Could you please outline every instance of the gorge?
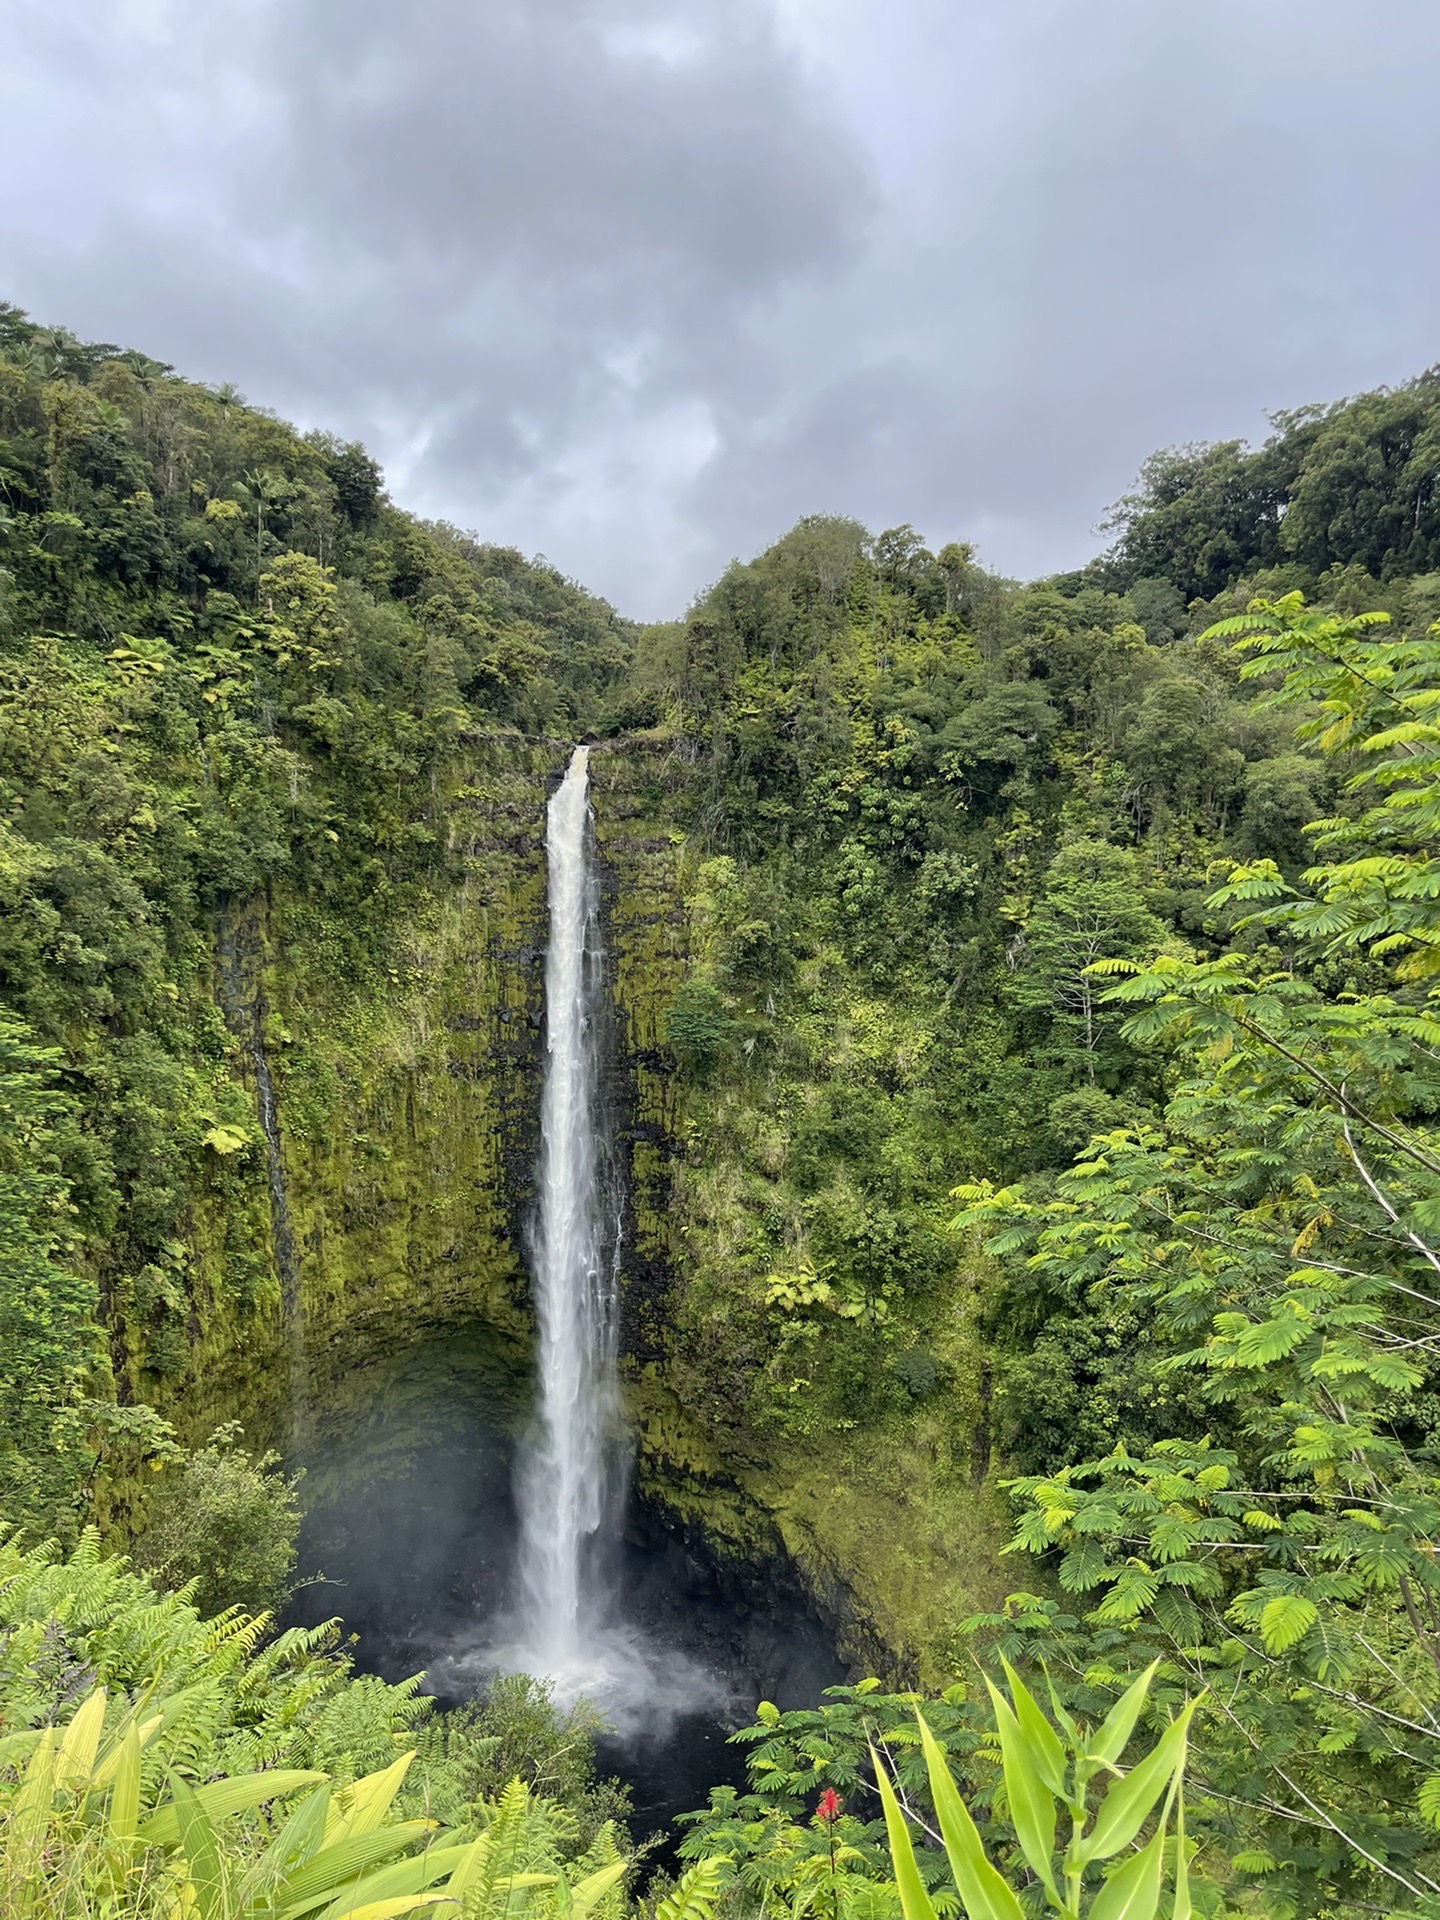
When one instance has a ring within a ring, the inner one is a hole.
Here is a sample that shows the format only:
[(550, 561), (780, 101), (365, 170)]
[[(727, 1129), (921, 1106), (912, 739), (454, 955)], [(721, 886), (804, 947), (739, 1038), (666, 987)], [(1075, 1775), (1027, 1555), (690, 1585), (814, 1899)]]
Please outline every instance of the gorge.
[[(758, 1603), (681, 1547), (630, 1502), (631, 1439), (625, 1430), (618, 1367), (619, 1299), (628, 1199), (612, 1136), (614, 1098), (603, 1095), (615, 1034), (589, 794), (588, 747), (578, 746), (547, 803), (544, 848), (547, 912), (536, 1200), (525, 1240), (537, 1329), (534, 1407), (506, 1432), (505, 1410), (516, 1406), (515, 1382), (497, 1383), (493, 1356), (461, 1333), (434, 1337), (398, 1369), (372, 1364), (364, 1385), (372, 1411), (310, 1449), (308, 1424), (292, 1405), (289, 1455), (316, 1479), (304, 1549), (332, 1578), (290, 1610), (295, 1622), (318, 1624), (338, 1602), (360, 1638), (360, 1661), (396, 1681), (423, 1667), (429, 1690), (448, 1701), (475, 1697), (500, 1673), (537, 1675), (562, 1707), (588, 1700), (609, 1724), (601, 1754), (635, 1790), (635, 1814), (649, 1832), (701, 1803), (712, 1785), (744, 1774), (723, 1743), (761, 1695), (798, 1707), (844, 1676), (819, 1622), (802, 1606)], [(423, 1416), (403, 1387), (406, 1371), (426, 1380)], [(347, 1491), (337, 1499), (326, 1485), (338, 1477)]]
[[(915, 1763), (917, 1698), (1004, 1873), (1042, 1898), (1002, 1790), (991, 1693), (1023, 1670), (1062, 1730), (1144, 1699), (1145, 1739), (1169, 1739), (1194, 1700), (1185, 1818), (1218, 1913), (1423, 1912), (1436, 1885), (1434, 1353), (1436, 765), (1440, 566), (1436, 376), (1279, 421), (1271, 442), (1158, 455), (1093, 564), (1029, 585), (997, 578), (966, 546), (814, 515), (718, 579), (678, 621), (638, 626), (541, 562), (402, 512), (366, 455), (127, 353), (47, 333), (0, 307), (0, 1509), (1, 1754), (51, 1753), (57, 1728), (119, 1725), (164, 1683), (145, 1817), (172, 1774), (204, 1790), (253, 1769), (326, 1774), (337, 1795), (405, 1760), (402, 1813), (477, 1841), (526, 1795), (535, 1874), (584, 1884), (675, 1813), (697, 1812), (663, 1863), (704, 1862), (727, 1915), (894, 1910), (872, 1749)], [(917, 1762), (901, 1780), (927, 1885), (956, 1897)], [(18, 1793), (17, 1766), (0, 1760), (0, 1868)], [(574, 1694), (599, 1695), (616, 1734), (565, 1717)], [(596, 1764), (631, 1778), (634, 1825), (601, 1781)], [(507, 1666), (553, 1676), (549, 1696), (507, 1687)], [(260, 1813), (239, 1821), (239, 1852), (272, 1834)]]

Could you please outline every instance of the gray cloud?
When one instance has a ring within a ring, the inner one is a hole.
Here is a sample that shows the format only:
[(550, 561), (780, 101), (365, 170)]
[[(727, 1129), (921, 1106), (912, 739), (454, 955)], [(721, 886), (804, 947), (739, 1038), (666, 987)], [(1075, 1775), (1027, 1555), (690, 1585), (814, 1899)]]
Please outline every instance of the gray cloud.
[(1440, 52), (1440, 17), (1420, 0), (1266, 0), (1165, 8), (1146, 0), (588, 0), (208, 0), (13, 0), (0, 25), (0, 114), (29, 164), (0, 187), (4, 292), (83, 333), (132, 342), (310, 423), (364, 436), (385, 462), (397, 498), (550, 556), (637, 614), (672, 613), (734, 553), (753, 549), (804, 511), (833, 510), (978, 540), (991, 562), (1022, 574), (1073, 563), (1094, 549), (1093, 521), (1157, 443), (1265, 430), (1261, 410), (1403, 377), (1435, 357), (1440, 261), (1431, 242), (1439, 140), (1428, 95)]

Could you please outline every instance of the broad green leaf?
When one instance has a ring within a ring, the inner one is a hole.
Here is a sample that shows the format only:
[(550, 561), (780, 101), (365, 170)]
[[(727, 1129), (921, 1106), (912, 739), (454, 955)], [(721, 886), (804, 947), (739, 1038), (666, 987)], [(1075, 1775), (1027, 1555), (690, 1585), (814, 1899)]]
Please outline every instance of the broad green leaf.
[(873, 1746), (869, 1755), (876, 1770), (876, 1785), (879, 1790), (879, 1805), (885, 1809), (885, 1836), (891, 1850), (891, 1869), (895, 1874), (895, 1886), (899, 1892), (901, 1920), (938, 1920), (916, 1863), (916, 1852), (910, 1843), (910, 1829), (906, 1824), (887, 1773)]
[(971, 1920), (1024, 1920), (1018, 1898), (985, 1854), (979, 1833), (955, 1786), (942, 1751), (917, 1708), (917, 1714), (932, 1794), (945, 1849), (957, 1887)]
[[(453, 1873), (470, 1849), (467, 1845), (432, 1847), (426, 1852), (379, 1869), (342, 1893), (327, 1907), (320, 1910), (323, 1920), (338, 1920), (356, 1901), (383, 1902), (406, 1895), (417, 1895)], [(281, 1920), (297, 1920), (296, 1910), (286, 1909)], [(300, 1913), (312, 1910), (302, 1907)]]
[(872, 1746), (871, 1755), (885, 1819), (889, 1850), (902, 1912), (903, 1920), (937, 1920), (933, 1905), (921, 1879), (915, 1862), (912, 1843), (884, 1766)]
[(1079, 1736), (1077, 1724), (1064, 1706), (1047, 1669), (1044, 1669), (1051, 1706), (1056, 1722), (1074, 1747), (1079, 1745)]
[(307, 1901), (315, 1905), (333, 1901), (341, 1889), (381, 1861), (424, 1838), (433, 1828), (433, 1822), (418, 1820), (385, 1827), (373, 1833), (354, 1836), (322, 1850), (286, 1876), (277, 1890), (277, 1903), (292, 1913), (304, 1907)]
[[(313, 1771), (272, 1769), (222, 1779), (193, 1790), (206, 1817), (216, 1822), (326, 1780), (326, 1775)], [(176, 1844), (179, 1838), (179, 1825), (174, 1801), (155, 1811), (141, 1826), (138, 1837), (147, 1845), (164, 1847)]]
[(163, 1724), (163, 1715), (155, 1714), (141, 1722), (137, 1710), (132, 1709), (117, 1726), (108, 1745), (92, 1770), (90, 1783), (92, 1790), (102, 1790), (110, 1784), (121, 1761), (121, 1756), (132, 1731), (135, 1733), (139, 1748), (143, 1750)]
[(987, 1676), (986, 1682), (995, 1712), (1001, 1750), (1006, 1796), (1016, 1833), (1028, 1863), (1058, 1902), (1059, 1897), (1052, 1872), (1056, 1824), (1056, 1799), (1042, 1777), (1029, 1741), (1010, 1706)]
[(56, 1751), (56, 1732), (52, 1727), (43, 1730), (30, 1758), (9, 1815), (10, 1847), (17, 1860), (41, 1846), (48, 1831), (53, 1804)]
[(447, 1890), (457, 1895), (464, 1893), (479, 1876), (488, 1858), (492, 1842), (491, 1831), (481, 1832), (476, 1840), (459, 1850), (459, 1857), (447, 1881)]
[(328, 1814), (330, 1791), (329, 1784), (322, 1784), (300, 1801), (289, 1814), (266, 1849), (261, 1862), (266, 1869), (277, 1874), (284, 1880), (313, 1859), (321, 1847)]
[(141, 1789), (141, 1742), (138, 1729), (132, 1720), (121, 1743), (115, 1768), (108, 1812), (108, 1833), (111, 1843), (128, 1850), (138, 1830)]
[(356, 1837), (373, 1831), (382, 1823), (415, 1756), (412, 1751), (400, 1756), (391, 1766), (366, 1776), (333, 1794), (324, 1837), (327, 1846), (345, 1838)]
[(1127, 1689), (1086, 1744), (1085, 1757), (1115, 1766), (1129, 1740), (1149, 1692), (1150, 1686), (1159, 1664), (1157, 1659)]
[(623, 1878), (631, 1863), (626, 1859), (620, 1859), (587, 1876), (571, 1889), (572, 1911), (580, 1915), (590, 1912)]
[(1176, 1808), (1175, 1868), (1175, 1895), (1173, 1905), (1172, 1920), (1191, 1920), (1193, 1909), (1189, 1881), (1189, 1861), (1186, 1841), (1184, 1787), (1183, 1776), (1177, 1789)]
[(1036, 1765), (1047, 1787), (1056, 1795), (1063, 1796), (1065, 1791), (1066, 1756), (1063, 1744), (1036, 1701), (1009, 1663), (1002, 1658), (1001, 1663), (1010, 1687), (1016, 1717), (1027, 1739)]
[(57, 1752), (55, 1774), (57, 1786), (81, 1786), (89, 1782), (98, 1749), (107, 1701), (106, 1689), (98, 1687), (88, 1695), (64, 1731)]
[(426, 1892), (413, 1896), (404, 1896), (345, 1908), (335, 1915), (335, 1920), (400, 1920), (401, 1916), (412, 1914), (417, 1908), (443, 1906), (457, 1907), (455, 1897), (447, 1892)]
[(10, 1734), (0, 1739), (0, 1768), (20, 1768), (32, 1753), (41, 1736), (41, 1729), (32, 1729)]
[(1116, 1871), (1096, 1894), (1090, 1909), (1089, 1920), (1157, 1920), (1167, 1846), (1166, 1822), (1162, 1819), (1160, 1827), (1150, 1842)]
[(1198, 1703), (1191, 1700), (1152, 1748), (1129, 1772), (1112, 1784), (1098, 1811), (1093, 1827), (1072, 1849), (1079, 1864), (1109, 1858), (1130, 1844), (1162, 1795), (1184, 1768), (1189, 1724)]
[(224, 1903), (224, 1873), (214, 1825), (202, 1807), (195, 1789), (179, 1777), (173, 1777), (171, 1785), (181, 1850), (186, 1862), (189, 1884), (201, 1920), (222, 1920)]

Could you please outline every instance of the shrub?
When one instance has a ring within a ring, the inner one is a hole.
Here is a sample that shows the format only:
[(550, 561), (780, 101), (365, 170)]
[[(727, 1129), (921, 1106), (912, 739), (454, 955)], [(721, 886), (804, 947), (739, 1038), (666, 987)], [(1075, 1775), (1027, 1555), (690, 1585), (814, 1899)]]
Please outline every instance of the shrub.
[(289, 1597), (296, 1560), (300, 1513), (296, 1496), (297, 1478), (284, 1476), (275, 1453), (254, 1457), (237, 1444), (241, 1430), (232, 1423), (216, 1432), (209, 1443), (169, 1469), (150, 1499), (150, 1525), (134, 1545), (133, 1562), (173, 1589), (194, 1581), (193, 1603), (202, 1615), (239, 1605), (249, 1612), (279, 1612)]
[(708, 982), (692, 979), (682, 987), (664, 1015), (664, 1036), (682, 1067), (702, 1080), (714, 1065), (737, 1027), (718, 989)]

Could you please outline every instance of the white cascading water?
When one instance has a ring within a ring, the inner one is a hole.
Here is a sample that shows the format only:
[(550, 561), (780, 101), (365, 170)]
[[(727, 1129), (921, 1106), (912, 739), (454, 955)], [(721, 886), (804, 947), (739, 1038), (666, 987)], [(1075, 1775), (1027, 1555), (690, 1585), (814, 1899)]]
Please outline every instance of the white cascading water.
[(597, 875), (590, 824), (587, 749), (579, 747), (548, 807), (546, 840), (550, 929), (545, 973), (546, 1041), (542, 1094), (538, 1216), (532, 1249), (532, 1290), (537, 1328), (538, 1406), (515, 1476), (520, 1519), (518, 1606), (499, 1627), (504, 1643), (462, 1647), (432, 1666), (460, 1691), (473, 1683), (474, 1672), (517, 1671), (545, 1677), (560, 1704), (588, 1696), (620, 1735), (658, 1732), (677, 1715), (714, 1710), (727, 1698), (723, 1685), (679, 1650), (652, 1643), (622, 1618), (613, 1575), (624, 1477), (617, 1362), (617, 1299), (620, 1244), (599, 1082), (604, 976)]
[(602, 1528), (614, 1512), (617, 1414), (614, 1247), (603, 1232), (603, 1152), (598, 1081), (598, 1028), (603, 976), (597, 880), (591, 846), (587, 748), (579, 747), (548, 807), (546, 841), (550, 927), (545, 975), (546, 1049), (543, 1079), (538, 1221), (533, 1255), (533, 1292), (537, 1326), (539, 1403), (533, 1437), (522, 1461), (518, 1485), (521, 1527), (519, 1567), (525, 1637), (537, 1664), (561, 1684), (593, 1664), (608, 1612), (600, 1557)]

